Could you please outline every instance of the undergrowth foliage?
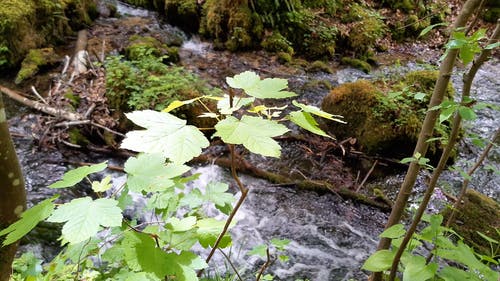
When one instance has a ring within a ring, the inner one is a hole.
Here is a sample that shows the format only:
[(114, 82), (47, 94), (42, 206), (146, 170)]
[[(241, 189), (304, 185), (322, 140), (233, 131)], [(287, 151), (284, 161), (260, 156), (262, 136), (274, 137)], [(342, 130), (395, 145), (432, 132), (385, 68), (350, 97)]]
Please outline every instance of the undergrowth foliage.
[[(127, 160), (123, 167), (128, 179), (122, 186), (113, 188), (110, 176), (91, 182), (91, 187), (97, 196), (76, 198), (68, 202), (58, 202), (58, 196), (47, 199), (25, 211), (17, 222), (0, 231), (0, 236), (5, 236), (3, 246), (16, 242), (42, 221), (62, 224), (60, 241), (64, 248), (55, 258), (44, 266), (31, 254), (25, 254), (16, 261), (14, 280), (101, 280), (199, 280), (202, 270), (206, 268), (216, 248), (230, 247), (231, 237), (228, 231), (235, 223), (234, 214), (242, 203), (248, 191), (240, 182), (233, 167), (233, 176), (241, 192), (240, 198), (228, 192), (229, 183), (211, 182), (206, 186), (186, 189), (186, 184), (197, 178), (199, 174), (189, 175), (190, 167), (186, 164), (211, 144), (204, 134), (196, 127), (169, 113), (176, 108), (206, 99), (217, 101), (217, 111), (203, 114), (203, 118), (213, 118), (217, 120), (214, 137), (219, 137), (234, 150), (234, 145), (242, 145), (251, 152), (270, 157), (280, 157), (281, 145), (272, 138), (290, 131), (283, 123), (288, 120), (309, 131), (327, 137), (331, 137), (319, 128), (314, 116), (342, 122), (341, 118), (322, 111), (316, 107), (288, 100), (279, 107), (266, 107), (265, 99), (282, 99), (294, 97), (295, 93), (287, 91), (287, 80), (276, 78), (261, 79), (256, 73), (247, 71), (225, 80), (231, 88), (225, 96), (204, 95), (185, 101), (174, 100), (163, 111), (145, 110), (128, 113), (127, 118), (144, 129), (128, 132), (121, 147), (140, 153)], [(283, 253), (288, 240), (272, 239), (270, 246), (261, 245), (248, 253), (257, 255), (267, 260), (256, 274), (256, 279), (271, 280), (273, 276), (263, 273), (274, 260), (286, 261), (287, 257)], [(48, 186), (55, 189), (71, 188), (92, 174), (104, 171), (108, 163), (103, 163), (80, 167), (65, 173), (62, 179)], [(146, 219), (137, 214), (131, 219), (124, 216), (125, 209), (132, 204), (131, 194), (142, 195), (146, 201), (146, 209), (154, 214), (153, 219)], [(206, 214), (203, 206), (212, 205), (228, 217), (224, 220), (219, 220)], [(195, 244), (212, 251), (205, 260), (192, 251)], [(135, 71), (131, 66), (123, 65), (125, 71)], [(283, 111), (288, 107), (294, 108), (288, 114)], [(107, 62), (117, 64), (119, 57)], [(121, 73), (113, 73), (117, 79)], [(127, 83), (127, 81), (115, 81), (115, 83)]]

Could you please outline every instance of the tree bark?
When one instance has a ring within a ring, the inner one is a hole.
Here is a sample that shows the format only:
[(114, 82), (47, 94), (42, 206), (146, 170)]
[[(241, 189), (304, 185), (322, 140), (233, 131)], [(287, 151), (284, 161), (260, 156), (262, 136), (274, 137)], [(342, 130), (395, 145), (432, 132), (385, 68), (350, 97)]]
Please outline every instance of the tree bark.
[[(0, 229), (3, 229), (14, 222), (19, 219), (20, 215), (26, 208), (26, 196), (24, 180), (14, 147), (8, 128), (4, 106), (1, 93), (0, 96)], [(11, 267), (17, 248), (17, 243), (4, 247), (0, 247), (0, 281), (8, 281), (12, 271)], [(3, 238), (0, 238), (0, 242), (2, 242)]]

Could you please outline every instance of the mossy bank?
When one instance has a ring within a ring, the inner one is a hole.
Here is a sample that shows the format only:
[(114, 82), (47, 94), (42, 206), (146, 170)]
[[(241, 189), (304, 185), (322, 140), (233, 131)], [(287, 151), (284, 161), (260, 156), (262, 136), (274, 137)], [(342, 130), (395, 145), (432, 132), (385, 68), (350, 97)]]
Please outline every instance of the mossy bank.
[[(376, 51), (387, 49), (387, 39), (391, 38), (398, 40), (417, 37), (420, 31), (432, 23), (442, 22), (449, 12), (446, 1), (438, 0), (425, 1), (427, 5), (413, 4), (420, 1), (366, 1), (335, 0), (331, 1), (321, 0), (288, 0), (278, 1), (256, 0), (208, 0), (204, 1), (188, 0), (125, 0), (129, 3), (155, 9), (166, 17), (171, 23), (191, 32), (198, 33), (207, 38), (214, 40), (216, 47), (233, 51), (263, 48), (267, 51), (290, 55), (299, 54), (309, 59), (331, 59), (339, 55), (369, 62)], [(345, 59), (345, 64), (357, 61)], [(364, 70), (369, 70), (369, 65), (363, 64)]]
[(17, 66), (29, 50), (65, 42), (65, 36), (72, 34), (90, 24), (97, 15), (97, 10), (95, 0), (1, 0), (0, 5), (0, 70), (10, 68)]

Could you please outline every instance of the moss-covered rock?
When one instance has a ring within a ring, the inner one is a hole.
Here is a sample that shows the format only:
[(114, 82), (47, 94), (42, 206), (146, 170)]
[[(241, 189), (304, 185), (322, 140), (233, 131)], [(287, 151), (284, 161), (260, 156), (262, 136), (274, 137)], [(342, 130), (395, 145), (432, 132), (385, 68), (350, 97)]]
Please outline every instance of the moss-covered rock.
[(293, 46), (292, 48), (292, 43), (287, 40), (279, 31), (274, 31), (269, 35), (265, 37), (261, 43), (261, 45), (264, 49), (265, 50), (271, 52), (284, 52), (293, 55), (294, 51)]
[[(426, 108), (437, 78), (437, 71), (416, 71), (408, 74), (397, 81), (393, 81), (389, 83), (375, 82), (360, 80), (353, 83), (346, 83), (335, 88), (325, 97), (322, 103), (322, 110), (334, 114), (342, 115), (347, 124), (341, 124), (334, 122), (327, 122), (327, 130), (340, 139), (351, 137), (356, 138), (361, 150), (370, 154), (378, 154), (391, 157), (400, 158), (410, 156), (415, 146), (422, 123), (425, 116)], [(434, 137), (443, 139), (431, 143), (427, 157), (435, 160), (442, 149), (445, 141), (448, 136), (449, 128), (440, 123), (435, 131)], [(450, 84), (447, 94), (448, 98), (453, 95), (453, 89)], [(382, 87), (376, 87), (378, 83)]]
[(50, 1), (16, 0), (1, 0), (0, 5), (0, 68), (9, 68), (17, 66), (30, 49), (34, 49), (54, 43), (63, 42), (64, 36), (70, 34), (86, 25), (91, 23), (93, 17), (97, 16), (97, 9), (94, 0), (56, 0)]
[(292, 62), (292, 55), (290, 53), (284, 52), (278, 52), (277, 55), (277, 61), (282, 64), (287, 64), (291, 62)]
[(374, 47), (376, 42), (386, 34), (386, 27), (381, 15), (377, 12), (360, 4), (355, 3), (350, 6), (348, 11), (343, 18), (344, 22), (348, 23), (349, 31), (344, 33), (343, 34), (344, 39), (347, 43), (348, 47), (357, 53), (363, 55), (368, 51)]
[(15, 82), (17, 84), (19, 84), (25, 80), (32, 77), (45, 67), (52, 66), (59, 62), (59, 56), (55, 52), (53, 48), (44, 48), (40, 49), (34, 49), (30, 50), (28, 54), (21, 64), (21, 68), (16, 77)]
[(353, 58), (347, 57), (343, 57), (341, 60), (342, 63), (360, 69), (366, 73), (368, 73), (370, 72), (372, 68), (370, 64), (367, 62), (360, 59)]
[[(474, 190), (468, 189), (464, 198), (457, 211), (455, 219), (451, 226), (459, 235), (463, 237), (465, 241), (477, 251), (484, 254), (491, 255), (491, 250), (489, 242), (487, 241), (478, 234), (478, 231), (497, 241), (500, 241), (500, 204), (494, 200)], [(445, 221), (452, 211), (448, 209), (444, 211)]]
[(322, 61), (316, 60), (307, 66), (306, 69), (307, 72), (318, 72), (333, 73), (333, 71), (331, 67), (329, 65)]

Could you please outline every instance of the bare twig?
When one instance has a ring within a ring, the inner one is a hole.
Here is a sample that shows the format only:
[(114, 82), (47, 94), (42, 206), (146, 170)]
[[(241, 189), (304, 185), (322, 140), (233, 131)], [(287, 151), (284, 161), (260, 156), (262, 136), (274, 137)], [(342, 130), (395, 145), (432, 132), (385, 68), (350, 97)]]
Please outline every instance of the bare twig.
[(34, 86), (31, 86), (31, 89), (34, 94), (45, 104), (48, 105), (47, 101), (40, 95)]
[(233, 263), (230, 258), (223, 250), (219, 248), (219, 250), (228, 262), (235, 273), (240, 281), (244, 281), (243, 280), (234, 264)]
[(375, 160), (372, 166), (365, 176), (364, 178), (356, 190), (356, 192), (359, 192), (360, 190), (366, 182), (368, 178), (371, 174), (378, 163), (378, 160)]
[(260, 269), (256, 278), (256, 281), (259, 281), (261, 277), (264, 272), (269, 266), (271, 262), (271, 258), (269, 248), (268, 246), (266, 249), (266, 261), (262, 266)]

